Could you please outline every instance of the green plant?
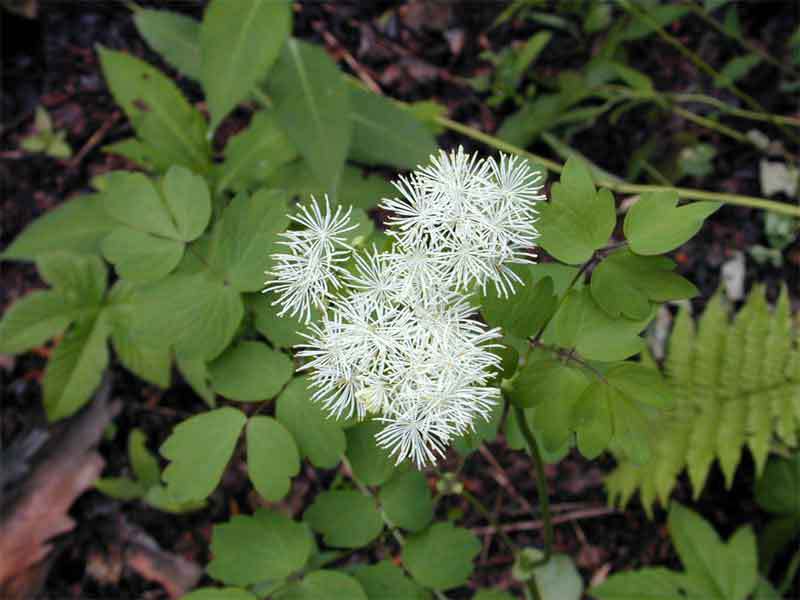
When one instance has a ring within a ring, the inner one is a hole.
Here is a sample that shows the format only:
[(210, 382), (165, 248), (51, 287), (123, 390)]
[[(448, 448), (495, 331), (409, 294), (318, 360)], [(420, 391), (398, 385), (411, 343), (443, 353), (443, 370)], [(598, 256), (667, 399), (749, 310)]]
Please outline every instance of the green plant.
[(606, 481), (612, 501), (624, 506), (638, 488), (644, 505), (649, 509), (657, 499), (665, 507), (679, 474), (686, 467), (696, 498), (702, 490), (712, 463), (718, 460), (724, 474), (727, 486), (731, 485), (743, 448), (748, 447), (754, 459), (757, 473), (761, 474), (774, 438), (796, 447), (800, 416), (800, 355), (792, 329), (787, 290), (783, 290), (774, 311), (770, 311), (762, 288), (755, 287), (745, 305), (730, 324), (724, 297), (719, 292), (709, 303), (696, 328), (688, 311), (681, 309), (675, 321), (665, 366), (667, 377), (676, 399), (675, 409), (669, 418), (661, 420), (653, 438), (654, 455), (646, 470), (624, 460)]
[[(302, 340), (303, 323), (278, 316), (273, 294), (259, 294), (280, 234), (288, 227), (294, 197), (327, 193), (334, 205), (352, 205), (357, 228), (346, 234), (350, 246), (387, 248), (393, 241), (376, 229), (367, 211), (395, 190), (380, 176), (364, 176), (360, 166), (386, 166), (404, 171), (426, 161), (436, 148), (435, 127), (443, 126), (523, 156), (532, 156), (502, 141), (451, 121), (428, 106), (414, 110), (365, 90), (344, 76), (323, 49), (291, 37), (291, 3), (261, 0), (211, 1), (201, 23), (170, 12), (132, 8), (139, 32), (178, 72), (201, 83), (211, 121), (161, 71), (130, 55), (102, 48), (98, 52), (109, 88), (137, 134), (104, 149), (127, 158), (144, 172), (116, 171), (96, 180), (98, 193), (72, 199), (30, 225), (2, 254), (3, 260), (33, 260), (50, 289), (34, 292), (16, 302), (0, 322), (0, 352), (21, 353), (65, 332), (53, 352), (44, 377), (44, 403), (51, 420), (67, 417), (86, 404), (110, 361), (109, 341), (120, 364), (152, 384), (168, 388), (173, 365), (210, 408), (179, 422), (158, 451), (168, 464), (163, 470), (137, 431), (128, 438), (132, 478), (104, 478), (98, 488), (121, 499), (141, 499), (158, 508), (178, 512), (201, 507), (218, 486), (233, 456), (243, 447), (248, 477), (262, 498), (276, 503), (287, 495), (304, 459), (318, 469), (339, 469), (339, 474), (297, 520), (268, 508), (214, 525), (208, 574), (224, 587), (194, 591), (188, 598), (310, 598), (437, 597), (468, 582), (480, 544), (470, 531), (438, 516), (426, 476), (406, 463), (396, 464), (373, 440), (383, 424), (376, 420), (331, 420), (312, 398), (308, 377), (293, 374), (302, 361), (287, 350)], [(531, 452), (545, 532), (542, 549), (521, 548), (507, 536), (501, 538), (517, 561), (514, 573), (525, 594), (543, 600), (579, 597), (582, 585), (568, 556), (555, 555), (543, 460), (556, 461), (573, 446), (592, 459), (608, 448), (629, 461), (646, 462), (652, 451), (650, 439), (672, 402), (672, 392), (656, 368), (635, 359), (645, 347), (641, 334), (663, 302), (689, 298), (698, 291), (664, 255), (690, 239), (720, 204), (706, 201), (680, 205), (677, 189), (628, 185), (571, 155), (564, 166), (546, 161), (562, 177), (552, 185), (550, 202), (540, 205), (538, 244), (557, 262), (518, 266), (519, 292), (507, 299), (488, 288), (475, 299), (488, 326), (502, 328), (501, 368), (491, 383), (501, 389), (504, 401), (453, 444), (465, 456), (496, 436), (503, 421), (511, 445)], [(215, 155), (211, 142), (223, 120), (240, 107), (250, 122)], [(643, 192), (623, 221), (624, 241), (612, 238), (617, 227), (616, 198), (598, 180), (617, 190)], [(642, 90), (648, 82), (613, 60), (597, 68)], [(460, 495), (490, 520), (489, 512), (450, 475), (439, 480), (440, 488)], [(400, 560), (355, 566), (349, 557), (378, 549)], [(754, 199), (688, 189), (684, 198), (709, 198), (754, 205)], [(562, 90), (583, 98), (582, 82), (566, 76)], [(588, 29), (607, 21), (600, 13)], [(782, 206), (757, 199), (756, 206)]]
[(649, 568), (611, 576), (607, 581), (591, 589), (590, 594), (599, 600), (678, 598), (701, 600), (744, 600), (749, 597), (761, 600), (777, 600), (779, 596), (766, 579), (759, 576), (756, 538), (751, 528), (747, 526), (740, 528), (726, 542), (722, 541), (711, 525), (698, 515), (675, 502), (670, 509), (668, 525), (671, 538), (685, 569), (682, 573), (662, 568)]
[(43, 107), (39, 106), (36, 110), (35, 115), (33, 132), (22, 140), (21, 147), (28, 152), (41, 152), (53, 158), (62, 159), (66, 159), (72, 157), (72, 150), (66, 140), (66, 131), (54, 131), (51, 117)]

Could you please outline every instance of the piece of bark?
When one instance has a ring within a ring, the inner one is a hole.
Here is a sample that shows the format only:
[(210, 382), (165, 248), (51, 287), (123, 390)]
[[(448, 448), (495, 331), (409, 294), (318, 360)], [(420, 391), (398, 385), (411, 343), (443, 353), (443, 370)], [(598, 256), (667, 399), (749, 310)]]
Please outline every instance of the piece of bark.
[(203, 570), (199, 565), (176, 554), (162, 550), (154, 539), (138, 528), (128, 527), (130, 538), (125, 553), (126, 564), (144, 578), (162, 585), (171, 598), (180, 598), (196, 586), (203, 574)]
[(120, 402), (109, 402), (111, 385), (107, 376), (90, 406), (63, 424), (60, 429), (34, 458), (31, 474), (20, 483), (18, 487), (5, 494), (0, 507), (0, 597), (10, 600), (34, 597), (46, 574), (47, 564), (41, 564), (52, 548), (51, 539), (72, 529), (75, 523), (67, 514), (75, 499), (92, 486), (103, 469), (104, 461), (94, 449), (99, 442), (105, 429), (120, 409)]

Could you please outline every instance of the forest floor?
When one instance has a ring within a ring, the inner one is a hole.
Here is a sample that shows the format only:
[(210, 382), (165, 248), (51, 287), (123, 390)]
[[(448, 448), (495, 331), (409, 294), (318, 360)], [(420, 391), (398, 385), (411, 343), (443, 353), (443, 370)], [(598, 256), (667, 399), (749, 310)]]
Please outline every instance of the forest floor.
[[(94, 2), (42, 2), (36, 20), (2, 14), (2, 119), (0, 163), (0, 250), (32, 220), (68, 198), (87, 192), (92, 177), (127, 163), (101, 151), (102, 146), (129, 136), (131, 129), (107, 90), (95, 50), (97, 44), (129, 51), (175, 74), (145, 45), (123, 3), (109, 0)], [(507, 104), (492, 108), (466, 81), (491, 69), (480, 53), (528, 39), (537, 26), (514, 20), (494, 29), (489, 26), (506, 5), (493, 2), (386, 2), (300, 2), (295, 13), (295, 35), (324, 45), (337, 60), (349, 55), (389, 96), (408, 101), (434, 99), (445, 106), (450, 118), (492, 133), (509, 111)], [(211, 525), (258, 504), (250, 493), (244, 469), (231, 468), (205, 510), (176, 517), (136, 502), (122, 503), (92, 490), (80, 497), (71, 512), (77, 527), (57, 540), (42, 598), (166, 598), (165, 590), (124, 565), (122, 523), (149, 533), (162, 548), (203, 565), (208, 561)], [(614, 467), (611, 456), (588, 462), (575, 452), (548, 470), (550, 495), (557, 518), (555, 550), (573, 557), (587, 584), (613, 572), (657, 564), (680, 568), (666, 530), (664, 512), (658, 508), (651, 520), (636, 499), (623, 511), (608, 507), (602, 476)], [(747, 251), (755, 245), (766, 245), (763, 212), (728, 205), (712, 216), (699, 234), (674, 254), (681, 272), (702, 290), (694, 305), (700, 309), (721, 283), (721, 266), (741, 252), (745, 259), (745, 286), (763, 282), (774, 299), (782, 282), (788, 285), (795, 308), (800, 297), (800, 243), (796, 240), (782, 251), (782, 265), (756, 262)], [(452, 452), (443, 470), (458, 470), (466, 488), (485, 502), (500, 523), (513, 523), (510, 535), (523, 546), (541, 544), (541, 524), (537, 517), (535, 484), (526, 455), (509, 449), (501, 438), (465, 459)], [(151, 447), (157, 447), (181, 418), (198, 410), (203, 404), (180, 379), (167, 391), (145, 384), (121, 368), (113, 368), (113, 395), (124, 402), (111, 435), (99, 447), (109, 473), (119, 473), (127, 464), (127, 433), (136, 426), (146, 433)], [(0, 389), (3, 395), (0, 434), (5, 445), (45, 425), (40, 384), (49, 348), (18, 357), (0, 356)], [(702, 494), (694, 500), (687, 478), (681, 478), (673, 498), (694, 507), (725, 536), (744, 523), (762, 524), (764, 517), (752, 500), (753, 466), (746, 459), (728, 491), (716, 466)], [(655, 124), (635, 109), (613, 124), (603, 118), (572, 142), (582, 153), (612, 173), (625, 174), (627, 159), (643, 140), (660, 135), (659, 126), (677, 130), (691, 125), (677, 119)], [(690, 178), (682, 185), (760, 196), (758, 154), (714, 135), (709, 140), (718, 150), (713, 172), (700, 181)], [(460, 500), (448, 495), (438, 504), (438, 511), (461, 511), (463, 524), (479, 533), (485, 544), (473, 580), (483, 586), (509, 587), (511, 559), (481, 516)], [(740, 17), (745, 34), (780, 45), (798, 24), (797, 8), (790, 2), (777, 2), (768, 11), (742, 2)], [(74, 151), (72, 159), (59, 160), (21, 150), (20, 141), (30, 132), (36, 106), (44, 105)], [(637, 53), (637, 67), (658, 82), (660, 88), (677, 89), (698, 75), (681, 55), (662, 44), (656, 52)], [(31, 264), (1, 263), (0, 306), (4, 311), (15, 299), (43, 285)], [(767, 68), (744, 79), (741, 86), (776, 114), (800, 115), (788, 96), (774, 92), (777, 80)], [(536, 68), (554, 74), (574, 66), (590, 49), (565, 34), (557, 36)], [(296, 515), (334, 473), (305, 468), (285, 502)], [(672, 32), (706, 46), (698, 23), (688, 18)], [(462, 143), (470, 150), (479, 146), (450, 132), (439, 137), (442, 148)], [(203, 2), (179, 2), (181, 11), (200, 17)], [(178, 78), (182, 88), (196, 102), (201, 96), (197, 84)], [(238, 127), (235, 116), (220, 135), (227, 136)], [(535, 145), (531, 151), (552, 156), (548, 147)]]

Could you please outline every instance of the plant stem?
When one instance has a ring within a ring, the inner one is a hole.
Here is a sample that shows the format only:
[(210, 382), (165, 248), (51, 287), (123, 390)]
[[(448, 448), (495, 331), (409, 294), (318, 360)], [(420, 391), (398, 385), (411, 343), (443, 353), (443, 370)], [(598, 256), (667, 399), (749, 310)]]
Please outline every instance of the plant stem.
[(684, 3), (690, 11), (704, 21), (719, 33), (735, 40), (750, 52), (758, 55), (764, 60), (768, 62), (786, 74), (794, 77), (798, 77), (798, 73), (788, 66), (773, 57), (768, 53), (742, 36), (728, 30), (724, 26), (701, 7), (690, 0), (685, 0)]
[[(626, 0), (619, 0), (619, 4), (628, 12), (649, 24), (663, 40), (689, 59), (698, 69), (714, 79), (719, 79), (720, 73), (706, 62), (695, 52), (682, 43), (678, 38), (669, 33), (644, 10), (639, 7), (633, 2)], [(753, 109), (763, 113), (768, 113), (761, 104), (751, 96), (741, 90), (731, 82), (726, 86), (730, 91)], [(790, 139), (796, 143), (800, 143), (800, 137), (787, 129), (770, 116), (769, 120), (777, 127)]]
[(696, 93), (662, 93), (671, 99), (679, 102), (692, 103), (700, 103), (712, 106), (728, 114), (746, 119), (758, 121), (775, 122), (796, 127), (800, 127), (800, 119), (793, 117), (781, 115), (772, 115), (755, 111), (740, 108), (732, 106), (712, 96)]
[[(617, 193), (629, 193), (638, 194), (652, 192), (675, 191), (683, 199), (708, 200), (752, 208), (763, 209), (796, 217), (800, 217), (800, 207), (756, 197), (734, 194), (723, 193), (679, 187), (635, 184), (620, 181), (611, 181), (599, 179), (595, 183)], [(530, 152), (471, 127), (441, 116), (434, 118), (436, 122), (448, 128), (499, 150), (525, 157), (556, 173), (561, 173), (563, 166), (559, 163)]]
[(532, 567), (542, 566), (548, 562), (552, 554), (553, 541), (554, 535), (547, 486), (544, 469), (544, 465), (537, 441), (530, 429), (523, 409), (518, 406), (513, 405), (518, 426), (527, 444), (534, 465), (539, 503), (543, 523), (544, 535), (544, 549), (542, 558), (531, 564)]

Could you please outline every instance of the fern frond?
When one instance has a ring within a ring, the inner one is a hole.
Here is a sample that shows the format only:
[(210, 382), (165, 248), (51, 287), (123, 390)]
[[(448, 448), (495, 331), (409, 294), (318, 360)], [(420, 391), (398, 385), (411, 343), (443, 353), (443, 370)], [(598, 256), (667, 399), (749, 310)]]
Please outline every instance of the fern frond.
[(727, 488), (731, 485), (744, 448), (748, 448), (760, 474), (773, 440), (778, 439), (790, 446), (797, 446), (800, 429), (800, 353), (794, 336), (787, 292), (783, 290), (772, 312), (766, 301), (763, 287), (755, 287), (734, 320), (729, 323), (727, 303), (720, 293), (713, 297), (695, 328), (688, 310), (681, 310), (676, 317), (669, 342), (665, 368), (676, 398), (675, 409), (667, 423), (660, 422), (653, 428), (652, 457), (648, 465), (638, 466), (623, 459), (606, 481), (612, 504), (624, 506), (638, 490), (648, 515), (656, 501), (665, 506), (681, 471), (687, 468), (695, 497), (702, 491), (711, 465), (718, 460), (725, 476)]

